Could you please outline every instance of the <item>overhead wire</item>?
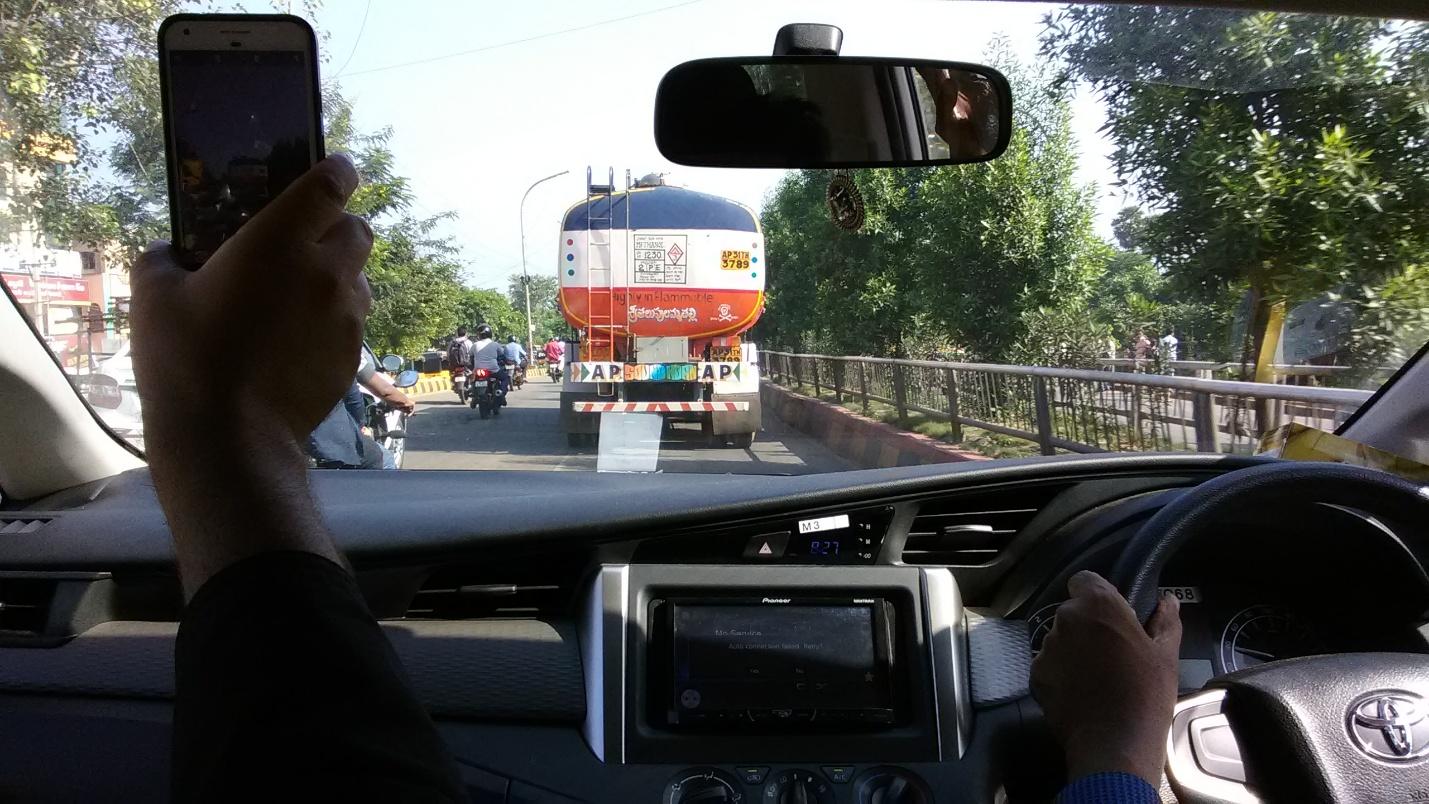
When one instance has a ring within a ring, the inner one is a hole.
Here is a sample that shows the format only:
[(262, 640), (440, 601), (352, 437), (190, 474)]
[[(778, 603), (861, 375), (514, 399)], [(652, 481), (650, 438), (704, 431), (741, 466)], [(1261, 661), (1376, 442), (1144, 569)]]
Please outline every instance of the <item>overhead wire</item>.
[(372, 0), (367, 0), (360, 26), (352, 47), (349, 54), (335, 74), (334, 78), (341, 77), (346, 68), (350, 63), (358, 48), (361, 42), (372, 4)]

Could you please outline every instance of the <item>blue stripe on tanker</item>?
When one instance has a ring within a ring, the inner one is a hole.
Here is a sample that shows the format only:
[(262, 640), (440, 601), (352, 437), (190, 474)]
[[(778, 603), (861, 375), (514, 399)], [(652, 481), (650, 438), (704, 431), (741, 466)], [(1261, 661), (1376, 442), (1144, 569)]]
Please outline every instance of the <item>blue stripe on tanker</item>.
[[(641, 190), (633, 194), (635, 201), (630, 207), (630, 229), (715, 229), (757, 232), (756, 220), (749, 210), (727, 199), (678, 187), (662, 186)], [(611, 197), (600, 197), (589, 205), (592, 217), (599, 219), (609, 216), (614, 228), (624, 228), (628, 194), (622, 193)], [(586, 229), (587, 205), (580, 202), (567, 213), (563, 229), (568, 232)], [(603, 228), (607, 223), (598, 219), (596, 228)]]

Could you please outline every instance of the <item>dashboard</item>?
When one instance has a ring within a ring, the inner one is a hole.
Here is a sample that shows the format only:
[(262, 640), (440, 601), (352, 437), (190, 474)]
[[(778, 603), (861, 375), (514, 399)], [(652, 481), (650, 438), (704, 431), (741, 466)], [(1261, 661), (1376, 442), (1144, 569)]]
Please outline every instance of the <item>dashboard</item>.
[[(369, 602), (457, 759), (473, 800), (480, 802), (727, 802), (887, 804), (1047, 800), (1060, 784), (1059, 761), (1028, 690), (1028, 671), (1072, 574), (1086, 568), (1108, 574), (1126, 541), (1159, 509), (1199, 482), (1258, 461), (1239, 457), (1137, 455), (895, 469), (779, 478), (481, 473), (482, 495), (472, 495), (469, 472), (313, 473), (314, 490)], [(133, 472), (0, 514), (0, 719), (0, 799), (166, 800), (173, 648), (182, 603), (165, 527), (144, 472)], [(1188, 545), (1167, 565), (1162, 591), (1183, 601), (1182, 689), (1191, 692), (1220, 674), (1274, 659), (1327, 651), (1376, 650), (1428, 652), (1423, 557), (1407, 550), (1390, 522), (1309, 501), (1297, 511), (1246, 511), (1216, 537)], [(477, 514), (490, 496), (529, 500), (501, 523)]]

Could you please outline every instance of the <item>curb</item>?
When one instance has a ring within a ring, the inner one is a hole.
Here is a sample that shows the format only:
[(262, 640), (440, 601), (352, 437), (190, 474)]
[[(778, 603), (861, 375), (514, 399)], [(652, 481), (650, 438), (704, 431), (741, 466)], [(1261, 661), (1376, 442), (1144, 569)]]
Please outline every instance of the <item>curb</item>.
[(840, 455), (868, 468), (879, 468), (953, 462), (992, 460), (988, 456), (956, 447), (920, 434), (902, 430), (891, 425), (871, 419), (837, 405), (796, 393), (764, 381), (760, 386), (762, 403), (789, 425), (819, 439), (824, 445)]
[(417, 384), (402, 391), (409, 395), (421, 395), (435, 393), (443, 391), (451, 392), (451, 383), (450, 376), (447, 372), (422, 374)]

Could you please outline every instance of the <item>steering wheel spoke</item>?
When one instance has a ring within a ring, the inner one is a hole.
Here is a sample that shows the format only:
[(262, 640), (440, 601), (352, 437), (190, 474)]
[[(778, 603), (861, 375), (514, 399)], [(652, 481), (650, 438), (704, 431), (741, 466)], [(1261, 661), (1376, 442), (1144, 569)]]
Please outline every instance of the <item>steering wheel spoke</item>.
[(1175, 707), (1167, 747), (1167, 776), (1186, 804), (1225, 802), (1229, 804), (1259, 804), (1260, 799), (1246, 784), (1246, 768), (1239, 742), (1224, 710), (1226, 691), (1222, 689), (1209, 689), (1184, 698)]

